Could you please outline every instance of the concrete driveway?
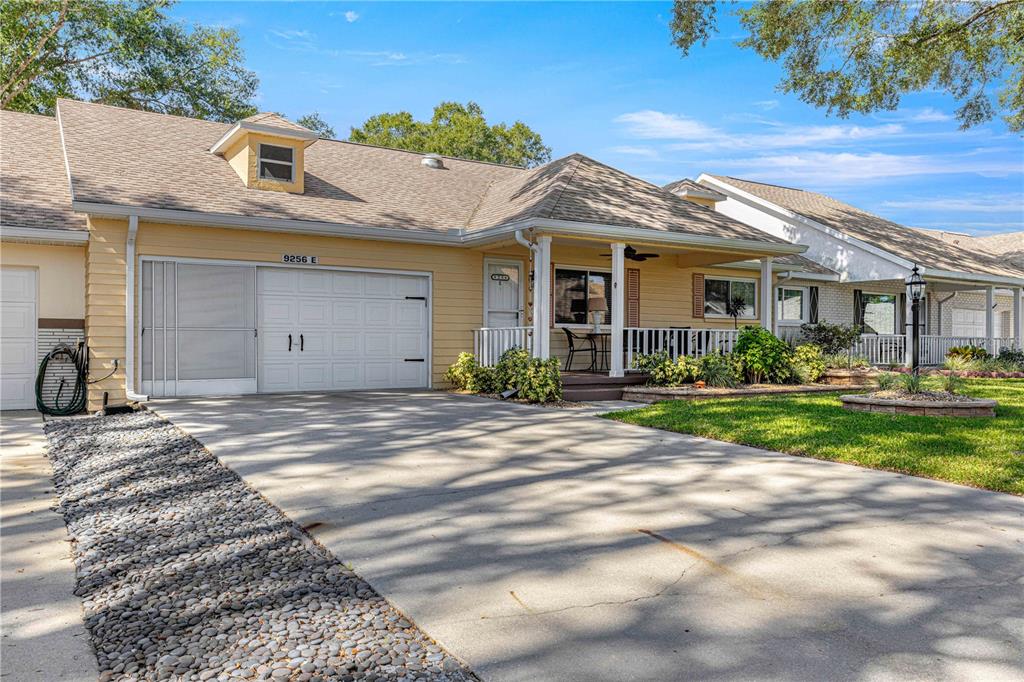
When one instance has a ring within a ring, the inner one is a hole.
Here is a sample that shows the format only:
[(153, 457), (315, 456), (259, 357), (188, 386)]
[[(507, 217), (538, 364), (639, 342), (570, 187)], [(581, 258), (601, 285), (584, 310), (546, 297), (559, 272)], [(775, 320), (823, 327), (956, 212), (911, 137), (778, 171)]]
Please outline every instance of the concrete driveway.
[(323, 542), (426, 630), (488, 680), (866, 679), (1022, 679), (1024, 669), (1024, 499), (899, 475), (822, 462), (620, 424), (566, 410), (529, 407), (441, 393), (364, 393), (156, 401), (151, 407), (203, 441), (214, 453)]

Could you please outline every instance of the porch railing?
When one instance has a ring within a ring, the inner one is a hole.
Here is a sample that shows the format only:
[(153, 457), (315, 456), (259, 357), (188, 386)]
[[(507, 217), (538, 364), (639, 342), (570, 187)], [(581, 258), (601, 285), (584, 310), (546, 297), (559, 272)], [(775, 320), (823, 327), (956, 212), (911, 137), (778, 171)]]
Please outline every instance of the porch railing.
[(495, 366), (504, 352), (515, 347), (519, 347), (531, 352), (533, 338), (532, 327), (508, 327), (506, 328), (480, 328), (474, 331), (474, 353), (479, 364), (488, 367)]
[(871, 365), (901, 365), (905, 363), (906, 357), (906, 336), (897, 334), (864, 334), (853, 344), (852, 355), (866, 358)]
[(701, 357), (710, 353), (718, 352), (731, 353), (740, 331), (733, 329), (694, 329), (625, 327), (624, 351), (626, 356), (624, 366), (627, 370), (633, 368), (634, 362), (637, 356), (661, 352), (666, 352), (674, 360), (680, 356)]

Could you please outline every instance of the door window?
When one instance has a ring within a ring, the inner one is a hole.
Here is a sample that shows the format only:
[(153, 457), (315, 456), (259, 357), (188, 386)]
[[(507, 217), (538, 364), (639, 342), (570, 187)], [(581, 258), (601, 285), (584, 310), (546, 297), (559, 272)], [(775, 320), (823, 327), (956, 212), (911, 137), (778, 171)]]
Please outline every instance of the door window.
[(485, 267), (486, 309), (485, 326), (492, 328), (513, 327), (522, 325), (522, 264), (515, 263), (488, 262)]

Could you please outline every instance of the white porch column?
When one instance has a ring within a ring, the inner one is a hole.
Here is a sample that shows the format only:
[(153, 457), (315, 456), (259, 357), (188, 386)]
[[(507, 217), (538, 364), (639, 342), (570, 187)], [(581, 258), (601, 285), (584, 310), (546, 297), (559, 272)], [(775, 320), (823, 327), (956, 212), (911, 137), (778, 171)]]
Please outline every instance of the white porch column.
[(611, 324), (609, 376), (614, 377), (624, 377), (623, 356), (623, 351), (625, 292), (625, 282), (624, 243), (611, 243), (612, 259), (612, 283)]
[(1012, 290), (1013, 296), (1012, 300), (1014, 337), (1017, 349), (1024, 349), (1024, 320), (1022, 320), (1022, 310), (1024, 310), (1024, 301), (1021, 300), (1024, 298), (1024, 288), (1017, 288)]
[(762, 327), (775, 334), (775, 328), (774, 301), (773, 297), (774, 293), (772, 265), (773, 261), (772, 257), (768, 256), (760, 259), (761, 270), (760, 293), (760, 318)]
[(534, 258), (534, 356), (545, 360), (550, 357), (551, 296), (551, 236), (540, 236), (536, 240), (537, 248)]
[(990, 286), (985, 289), (986, 295), (985, 324), (985, 330), (987, 349), (990, 353), (994, 353), (995, 349), (995, 345), (993, 340), (995, 335), (995, 286)]

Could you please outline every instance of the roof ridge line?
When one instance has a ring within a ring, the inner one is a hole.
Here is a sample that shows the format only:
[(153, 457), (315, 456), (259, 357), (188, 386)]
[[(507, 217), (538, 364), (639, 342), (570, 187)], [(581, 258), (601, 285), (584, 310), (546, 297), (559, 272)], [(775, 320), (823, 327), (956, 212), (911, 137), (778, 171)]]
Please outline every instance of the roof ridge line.
[(558, 205), (565, 191), (574, 178), (578, 170), (582, 163), (582, 155), (578, 154), (572, 155), (577, 157), (573, 160), (575, 164), (569, 176), (562, 184), (562, 185), (554, 199), (554, 203), (546, 211), (546, 215), (542, 216), (550, 219)]

